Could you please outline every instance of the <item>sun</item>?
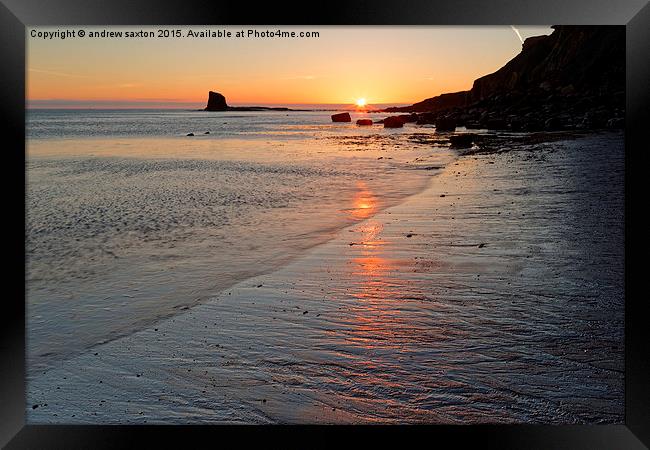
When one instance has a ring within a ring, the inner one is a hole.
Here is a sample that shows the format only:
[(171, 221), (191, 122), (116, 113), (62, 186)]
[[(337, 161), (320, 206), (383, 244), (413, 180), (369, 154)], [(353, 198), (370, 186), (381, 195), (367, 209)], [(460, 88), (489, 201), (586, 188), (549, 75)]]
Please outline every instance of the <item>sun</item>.
[(358, 107), (365, 107), (366, 105), (366, 99), (364, 98), (358, 98), (356, 101), (357, 108)]

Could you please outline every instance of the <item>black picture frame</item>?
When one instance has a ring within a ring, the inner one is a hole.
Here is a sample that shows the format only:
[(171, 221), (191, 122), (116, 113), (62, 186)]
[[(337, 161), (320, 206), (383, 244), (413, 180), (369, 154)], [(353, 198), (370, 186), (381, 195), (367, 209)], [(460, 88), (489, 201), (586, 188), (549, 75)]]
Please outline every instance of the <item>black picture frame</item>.
[[(190, 0), (114, 0), (109, 2), (98, 0), (2, 0), (0, 7), (0, 47), (2, 67), (0, 74), (0, 107), (2, 111), (3, 160), (2, 193), (7, 205), (3, 222), (5, 226), (6, 281), (1, 312), (0, 419), (0, 445), (10, 448), (82, 448), (151, 447), (158, 442), (187, 448), (195, 438), (216, 445), (226, 444), (228, 437), (247, 440), (253, 437), (268, 439), (267, 444), (281, 438), (285, 445), (307, 447), (340, 445), (340, 434), (363, 439), (365, 445), (392, 442), (403, 446), (406, 438), (417, 437), (432, 445), (445, 448), (449, 445), (494, 448), (637, 449), (650, 447), (650, 351), (646, 310), (647, 294), (636, 294), (640, 279), (632, 274), (640, 270), (631, 264), (642, 251), (632, 238), (632, 222), (643, 218), (632, 210), (632, 198), (640, 198), (632, 183), (644, 165), (646, 128), (650, 122), (649, 88), (650, 68), (650, 6), (646, 0), (627, 0), (615, 2), (608, 0), (444, 0), (397, 2), (385, 0), (334, 2), (310, 2), (281, 6), (274, 2), (252, 4), (247, 2)], [(328, 426), (243, 426), (43, 426), (25, 425), (25, 252), (23, 236), (25, 232), (25, 62), (26, 27), (40, 25), (100, 25), (202, 24), (257, 25), (505, 25), (589, 24), (625, 26), (627, 68), (625, 216), (626, 294), (625, 327), (625, 424), (553, 426), (519, 425), (356, 427)]]

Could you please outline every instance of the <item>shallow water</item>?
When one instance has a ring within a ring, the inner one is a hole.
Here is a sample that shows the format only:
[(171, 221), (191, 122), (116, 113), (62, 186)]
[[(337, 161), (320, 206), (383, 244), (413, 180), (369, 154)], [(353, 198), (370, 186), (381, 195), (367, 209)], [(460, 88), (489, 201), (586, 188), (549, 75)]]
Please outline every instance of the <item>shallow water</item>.
[[(306, 249), (332, 238), (338, 229), (364, 219), (422, 189), (429, 177), (455, 157), (454, 153), (427, 140), (434, 130), (430, 128), (409, 129), (385, 130), (379, 126), (367, 128), (329, 122), (329, 113), (232, 113), (99, 111), (55, 112), (31, 112), (27, 162), (27, 312), (29, 369), (39, 370), (100, 343), (126, 335), (207, 299), (242, 279), (271, 270), (301, 254)], [(212, 134), (190, 137), (174, 135), (186, 131), (207, 128), (211, 122)], [(215, 117), (229, 123), (232, 131), (216, 130)]]
[[(201, 138), (207, 130), (212, 138), (229, 138), (264, 139), (275, 136), (281, 136), (286, 139), (299, 139), (317, 134), (338, 135), (345, 134), (351, 129), (356, 129), (355, 119), (362, 118), (383, 119), (388, 114), (368, 113), (349, 111), (354, 119), (352, 123), (338, 123), (333, 127), (329, 116), (337, 111), (273, 111), (239, 112), (235, 111), (215, 112), (184, 110), (137, 110), (100, 110), (89, 109), (83, 110), (66, 109), (54, 110), (30, 109), (27, 113), (27, 135), (29, 139), (108, 137), (159, 137), (184, 136), (191, 132)], [(364, 128), (355, 130), (355, 133), (370, 133), (371, 129)], [(319, 105), (305, 105), (305, 108), (319, 108)], [(332, 105), (320, 105), (324, 109)]]
[[(199, 306), (130, 335), (98, 347), (30, 378), (28, 390), (29, 423), (620, 423), (624, 422), (623, 139), (619, 133), (521, 147), (512, 152), (461, 157), (432, 178), (426, 190), (339, 232), (333, 240), (312, 249), (277, 270), (241, 282)], [(369, 190), (359, 198), (368, 203)]]

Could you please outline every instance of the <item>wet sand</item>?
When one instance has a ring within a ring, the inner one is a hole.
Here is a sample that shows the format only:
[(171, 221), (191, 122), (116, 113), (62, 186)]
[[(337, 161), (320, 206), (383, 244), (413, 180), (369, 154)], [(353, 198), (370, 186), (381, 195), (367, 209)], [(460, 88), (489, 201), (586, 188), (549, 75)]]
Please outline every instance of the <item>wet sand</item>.
[(245, 280), (211, 300), (149, 328), (92, 349), (28, 380), (28, 423), (623, 423), (623, 223), (623, 135), (610, 133), (501, 149), (497, 152), (463, 156), (432, 177), (427, 190), (339, 232), (336, 237), (272, 273)]
[[(318, 244), (329, 241), (340, 230), (425, 189), (432, 172), (418, 167), (443, 166), (457, 157), (455, 152), (426, 143), (412, 143), (409, 133), (379, 134), (364, 129), (361, 134), (316, 138), (284, 138), (264, 143), (256, 140), (209, 138), (45, 139), (29, 144), (26, 229), (28, 370), (39, 372), (95, 346), (133, 333), (206, 300), (242, 280), (273, 271)], [(372, 204), (357, 209), (367, 192), (372, 192)], [(347, 128), (339, 133), (357, 133), (356, 129)]]

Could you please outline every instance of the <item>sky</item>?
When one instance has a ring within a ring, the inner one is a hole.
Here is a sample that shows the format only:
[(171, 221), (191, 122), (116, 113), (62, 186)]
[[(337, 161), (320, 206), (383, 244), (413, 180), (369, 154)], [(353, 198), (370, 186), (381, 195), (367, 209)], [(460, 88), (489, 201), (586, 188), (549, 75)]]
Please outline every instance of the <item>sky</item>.
[[(364, 27), (291, 27), (287, 26), (245, 27), (164, 26), (166, 30), (180, 29), (182, 37), (125, 38), (89, 37), (89, 31), (151, 31), (156, 35), (158, 27), (40, 27), (27, 29), (26, 95), (28, 107), (54, 108), (79, 107), (201, 107), (205, 105), (209, 89), (225, 95), (230, 105), (352, 104), (364, 97), (368, 104), (409, 104), (443, 93), (470, 89), (476, 78), (496, 71), (521, 50), (523, 38), (552, 33), (551, 27), (508, 26)], [(236, 33), (253, 29), (260, 31), (318, 32), (318, 37), (236, 37)], [(231, 38), (207, 37), (188, 37), (189, 31), (231, 31)], [(33, 35), (66, 30), (75, 31), (75, 36), (46, 38)], [(85, 31), (84, 38), (76, 35), (81, 28)]]

